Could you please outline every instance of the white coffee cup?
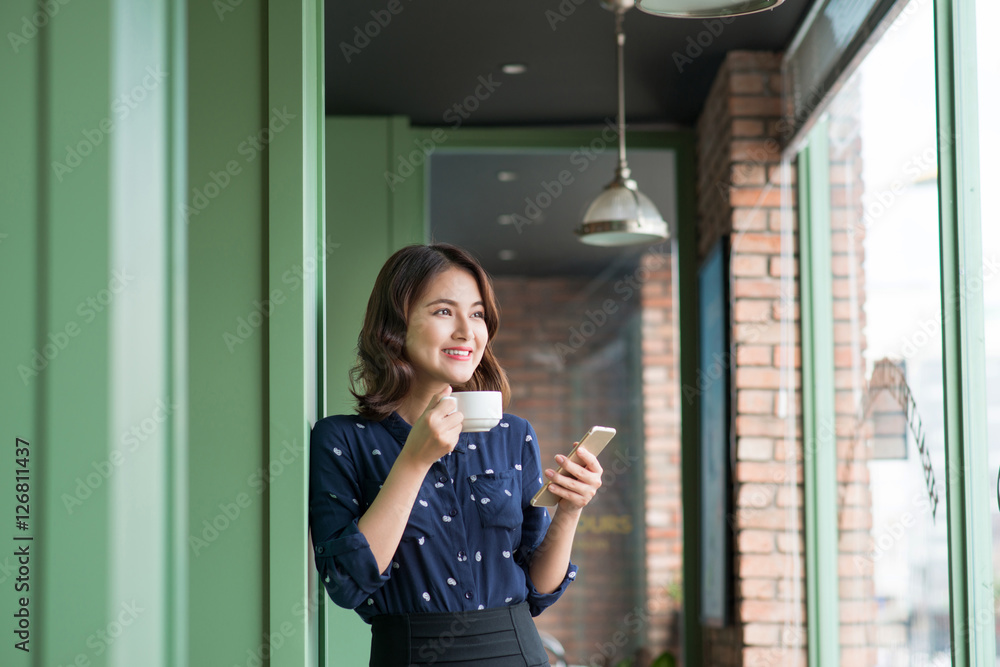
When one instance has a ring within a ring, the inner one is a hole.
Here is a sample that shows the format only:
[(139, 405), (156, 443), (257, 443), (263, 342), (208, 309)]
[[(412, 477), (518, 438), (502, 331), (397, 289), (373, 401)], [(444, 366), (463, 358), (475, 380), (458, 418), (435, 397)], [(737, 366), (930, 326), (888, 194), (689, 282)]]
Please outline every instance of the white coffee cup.
[(497, 425), (502, 417), (502, 391), (465, 391), (454, 393), (442, 400), (453, 399), (456, 404), (456, 410), (462, 412), (464, 418), (462, 432), (482, 432), (489, 431)]

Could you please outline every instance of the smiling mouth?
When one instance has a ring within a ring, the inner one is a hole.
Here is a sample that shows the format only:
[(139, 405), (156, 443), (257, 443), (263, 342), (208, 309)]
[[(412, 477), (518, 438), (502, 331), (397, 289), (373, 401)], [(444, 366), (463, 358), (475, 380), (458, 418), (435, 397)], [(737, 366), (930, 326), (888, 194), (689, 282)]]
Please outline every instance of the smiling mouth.
[(446, 349), (442, 352), (448, 356), (455, 359), (468, 359), (472, 357), (472, 352), (467, 350)]

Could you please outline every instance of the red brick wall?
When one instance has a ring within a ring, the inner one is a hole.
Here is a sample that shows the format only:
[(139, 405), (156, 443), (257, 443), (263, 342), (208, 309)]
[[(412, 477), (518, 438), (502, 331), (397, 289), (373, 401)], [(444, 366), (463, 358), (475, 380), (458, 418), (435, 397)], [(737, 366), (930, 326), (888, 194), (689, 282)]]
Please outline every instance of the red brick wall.
[[(735, 388), (736, 465), (733, 488), (734, 601), (732, 626), (720, 629), (705, 628), (704, 663), (721, 666), (806, 664), (801, 505), (802, 501), (800, 420), (795, 420), (793, 439), (786, 439), (787, 419), (783, 416), (784, 390), (791, 391), (793, 405), (798, 405), (799, 363), (797, 293), (783, 294), (782, 278), (797, 271), (797, 238), (792, 238), (793, 257), (781, 257), (782, 202), (779, 124), (781, 109), (780, 54), (768, 53), (730, 52), (720, 70), (698, 123), (698, 205), (699, 247), (702, 257), (721, 235), (730, 234), (731, 311), (735, 365), (730, 369)], [(782, 350), (782, 318), (793, 321), (793, 349)], [(783, 366), (793, 365), (793, 386), (783, 387)], [(794, 234), (793, 207), (784, 212)], [(794, 207), (794, 192), (785, 192), (787, 206)]]
[[(706, 665), (806, 665), (806, 632), (802, 517), (801, 362), (794, 187), (794, 168), (783, 174), (780, 163), (782, 137), (780, 55), (768, 53), (731, 52), (721, 68), (698, 124), (698, 182), (699, 246), (702, 256), (721, 235), (730, 234), (733, 341), (736, 361), (732, 371), (736, 389), (736, 464), (734, 486), (734, 624), (726, 629), (706, 629), (704, 654)], [(848, 84), (841, 92), (837, 111), (831, 115), (831, 201), (836, 393), (836, 436), (837, 455), (841, 649), (842, 665), (874, 665), (877, 660), (874, 632), (875, 604), (871, 573), (857, 569), (856, 558), (870, 543), (871, 507), (866, 448), (856, 446), (856, 414), (853, 391), (859, 386), (854, 368), (864, 368), (864, 273), (863, 230), (855, 222), (861, 218), (861, 166), (856, 93)], [(788, 255), (782, 255), (782, 229), (789, 236)], [(782, 346), (782, 321), (793, 344)]]

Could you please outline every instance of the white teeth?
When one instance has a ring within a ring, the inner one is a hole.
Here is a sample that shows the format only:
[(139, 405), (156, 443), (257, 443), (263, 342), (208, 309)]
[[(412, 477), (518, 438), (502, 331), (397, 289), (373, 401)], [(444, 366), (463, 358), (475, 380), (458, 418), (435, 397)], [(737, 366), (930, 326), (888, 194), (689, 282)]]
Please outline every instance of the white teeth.
[(444, 352), (448, 354), (460, 356), (470, 356), (472, 352), (466, 351), (449, 349), (445, 349)]

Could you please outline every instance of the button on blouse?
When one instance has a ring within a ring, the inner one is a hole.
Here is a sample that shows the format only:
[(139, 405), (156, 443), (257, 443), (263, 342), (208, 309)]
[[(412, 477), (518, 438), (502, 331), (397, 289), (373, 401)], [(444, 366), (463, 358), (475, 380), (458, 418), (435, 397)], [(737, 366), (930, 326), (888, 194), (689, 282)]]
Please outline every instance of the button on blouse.
[(488, 432), (462, 433), (453, 452), (434, 462), (424, 480), (391, 564), (381, 573), (365, 536), (358, 529), (358, 520), (377, 495), (412, 428), (395, 412), (379, 423), (354, 415), (331, 416), (316, 422), (311, 435), (309, 513), (317, 569), (332, 600), (340, 606), (353, 609), (367, 622), (379, 614), (462, 611), (514, 605), (526, 600), (534, 616), (557, 600), (576, 576), (577, 566), (571, 563), (560, 586), (550, 594), (539, 593), (530, 580), (529, 564), (551, 521), (546, 509), (530, 506), (530, 500), (542, 484), (540, 455), (531, 423), (514, 415), (504, 414), (500, 424)]

